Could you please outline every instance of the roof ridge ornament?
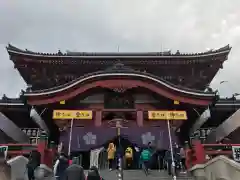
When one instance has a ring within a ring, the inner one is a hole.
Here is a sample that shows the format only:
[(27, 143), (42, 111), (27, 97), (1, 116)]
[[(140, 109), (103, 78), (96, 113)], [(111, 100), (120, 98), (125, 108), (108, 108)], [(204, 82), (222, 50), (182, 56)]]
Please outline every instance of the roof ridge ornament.
[(106, 69), (106, 71), (133, 71), (135, 70), (130, 67), (126, 66), (122, 63), (120, 62), (115, 63), (113, 66), (112, 66)]

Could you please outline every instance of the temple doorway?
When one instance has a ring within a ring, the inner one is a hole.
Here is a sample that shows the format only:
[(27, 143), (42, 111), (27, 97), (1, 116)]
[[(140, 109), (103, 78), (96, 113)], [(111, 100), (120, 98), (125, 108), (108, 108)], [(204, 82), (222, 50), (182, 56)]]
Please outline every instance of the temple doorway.
[(123, 147), (121, 148), (125, 149), (130, 146), (131, 147), (133, 147), (134, 146), (132, 142), (126, 137), (122, 136), (117, 137), (119, 136), (117, 136), (110, 140), (105, 143), (104, 146), (107, 150), (109, 143), (114, 143), (114, 144), (117, 148), (119, 147)]
[(78, 158), (78, 164), (82, 166), (83, 168), (87, 170), (88, 169), (90, 168), (90, 151), (73, 151), (75, 152), (71, 152), (71, 158)]
[[(116, 145), (115, 163), (115, 167), (117, 163), (117, 156), (121, 155), (123, 159), (123, 168), (126, 169), (138, 169), (139, 167), (139, 163), (140, 149), (138, 149), (136, 145), (129, 140), (126, 136), (122, 135), (121, 136), (117, 136), (110, 140), (104, 144), (104, 148), (107, 150), (109, 143), (114, 143), (115, 147)], [(129, 167), (126, 163), (125, 154), (127, 148), (129, 148), (130, 147), (133, 151), (133, 160), (130, 166)]]

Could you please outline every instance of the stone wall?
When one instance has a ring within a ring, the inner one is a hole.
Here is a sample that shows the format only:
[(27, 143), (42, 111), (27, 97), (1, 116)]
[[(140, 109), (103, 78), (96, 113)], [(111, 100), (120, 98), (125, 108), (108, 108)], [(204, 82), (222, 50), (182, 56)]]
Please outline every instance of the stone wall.
[(4, 160), (0, 162), (0, 179), (3, 180), (11, 180), (11, 168)]
[(219, 156), (211, 160), (205, 164), (200, 165), (196, 165), (190, 169), (190, 170), (195, 178), (197, 180), (239, 180), (240, 178), (240, 164), (230, 159), (225, 156)]
[(52, 169), (51, 169), (47, 166), (43, 164), (41, 164), (40, 167), (38, 167), (35, 171), (34, 175), (36, 180), (55, 180), (55, 179)]
[(26, 180), (28, 179), (27, 176), (26, 166), (28, 162), (28, 159), (26, 157), (22, 156), (17, 156), (13, 158), (7, 161), (7, 162), (11, 167), (11, 180)]
[[(26, 166), (28, 162), (28, 160), (26, 157), (22, 156), (17, 156), (7, 161), (7, 163), (5, 163), (5, 166), (0, 166), (2, 167), (6, 167), (1, 171), (0, 178), (0, 180), (24, 180), (28, 180)], [(41, 164), (35, 171), (35, 179), (38, 180), (53, 180), (55, 179), (53, 174), (52, 169), (43, 164)], [(5, 179), (3, 179), (1, 179), (1, 177), (4, 177), (1, 175), (4, 174), (8, 175), (6, 177)], [(9, 178), (10, 179), (7, 179), (6, 178)]]

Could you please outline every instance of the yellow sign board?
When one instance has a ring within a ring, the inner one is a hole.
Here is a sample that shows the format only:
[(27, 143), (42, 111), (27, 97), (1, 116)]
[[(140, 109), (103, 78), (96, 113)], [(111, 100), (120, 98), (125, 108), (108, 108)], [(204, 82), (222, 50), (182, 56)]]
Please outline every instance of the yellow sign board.
[(64, 105), (66, 103), (65, 100), (63, 100), (59, 102), (61, 103), (59, 104)]
[(92, 119), (93, 115), (92, 116), (92, 111), (84, 110), (54, 110), (53, 113), (53, 119)]
[(152, 120), (187, 120), (187, 115), (186, 111), (148, 111), (148, 118)]
[(181, 103), (179, 101), (175, 100), (174, 101), (174, 105), (179, 105)]

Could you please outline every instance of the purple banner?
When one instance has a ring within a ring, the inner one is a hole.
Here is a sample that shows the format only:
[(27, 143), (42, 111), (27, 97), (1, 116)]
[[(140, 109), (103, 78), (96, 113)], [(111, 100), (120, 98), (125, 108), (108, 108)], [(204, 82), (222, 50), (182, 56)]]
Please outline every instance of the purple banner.
[[(87, 151), (91, 149), (97, 148), (102, 146), (109, 141), (113, 139), (117, 136), (117, 132), (115, 128), (99, 127), (74, 127), (73, 130), (72, 136), (71, 151)], [(147, 146), (148, 142), (159, 143), (159, 141), (163, 149), (169, 149), (169, 139), (168, 130), (166, 126), (162, 127), (138, 127), (134, 127), (122, 128), (121, 131), (121, 136), (127, 139), (134, 144), (139, 147)], [(64, 146), (64, 147), (68, 147), (69, 137), (69, 131), (67, 132), (61, 133), (60, 142), (63, 142)], [(172, 134), (172, 139), (173, 143), (175, 143), (177, 139), (173, 131)]]

